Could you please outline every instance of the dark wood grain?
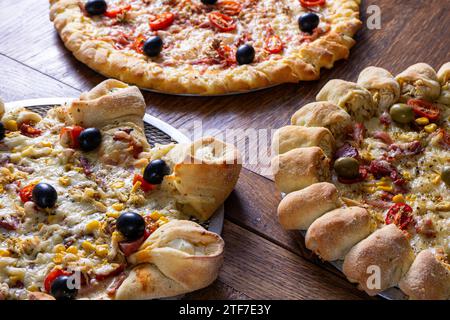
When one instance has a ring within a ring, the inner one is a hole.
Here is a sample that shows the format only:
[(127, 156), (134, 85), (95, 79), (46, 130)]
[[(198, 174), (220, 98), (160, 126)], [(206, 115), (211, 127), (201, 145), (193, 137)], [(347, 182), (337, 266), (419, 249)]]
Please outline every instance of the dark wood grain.
[[(323, 70), (321, 80), (296, 84), (288, 84), (248, 94), (223, 97), (178, 97), (145, 92), (148, 112), (181, 129), (192, 127), (194, 121), (201, 121), (204, 130), (215, 130), (220, 134), (229, 129), (256, 129), (271, 130), (287, 124), (291, 114), (303, 105), (313, 100), (316, 94), (329, 79), (338, 78), (355, 81), (360, 70), (370, 65), (381, 66), (396, 74), (412, 64), (425, 61), (436, 68), (450, 59), (450, 39), (448, 35), (450, 0), (369, 0), (363, 2), (361, 13), (365, 21), (367, 6), (375, 4), (381, 8), (382, 26), (380, 30), (363, 29), (356, 36), (357, 44), (352, 50), (349, 60), (338, 62), (332, 70)], [(353, 299), (365, 296), (340, 277), (333, 268), (322, 264), (305, 248), (302, 236), (297, 232), (285, 232), (276, 222), (276, 208), (280, 198), (272, 182), (247, 170), (243, 170), (238, 186), (226, 203), (226, 221), (223, 235), (227, 243), (225, 264), (218, 280), (212, 286), (186, 296), (191, 299), (229, 299), (274, 298), (301, 299), (309, 298), (326, 299)], [(77, 61), (64, 47), (48, 18), (48, 5), (46, 1), (21, 0), (17, 1), (4, 1), (0, 14), (1, 41), (0, 46), (0, 95), (7, 101), (42, 97), (75, 96), (102, 81), (103, 77)], [(247, 169), (260, 173), (268, 164), (261, 162), (254, 164), (244, 163)], [(251, 148), (244, 156), (257, 151)], [(333, 272), (322, 269), (318, 265), (324, 266)]]

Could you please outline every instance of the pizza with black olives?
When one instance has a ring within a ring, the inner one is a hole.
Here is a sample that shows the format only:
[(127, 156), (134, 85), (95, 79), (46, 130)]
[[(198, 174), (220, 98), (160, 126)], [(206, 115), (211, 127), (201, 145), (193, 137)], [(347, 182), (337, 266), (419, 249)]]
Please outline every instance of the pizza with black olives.
[(149, 299), (176, 296), (205, 287), (215, 280), (222, 264), (224, 242), (220, 236), (203, 228), (199, 223), (206, 222), (228, 196), (237, 181), (241, 167), (238, 151), (232, 146), (209, 137), (187, 144), (149, 145), (144, 132), (143, 119), (146, 105), (139, 89), (115, 80), (107, 80), (69, 104), (52, 107), (45, 116), (22, 107), (6, 107), (0, 101), (0, 299)]
[[(371, 296), (396, 285), (412, 299), (450, 299), (450, 293), (450, 63), (444, 64), (438, 72), (423, 62), (410, 67), (395, 77), (385, 69), (370, 66), (361, 72), (356, 83), (336, 79), (328, 82), (319, 92), (315, 102), (303, 106), (291, 117), (291, 125), (280, 128), (274, 136), (273, 147), (277, 155), (272, 162), (275, 181), (280, 191), (287, 194), (278, 206), (279, 222), (287, 229), (306, 230), (305, 245), (325, 261), (343, 260), (343, 273)], [(377, 271), (378, 281), (372, 282)]]
[(354, 43), (352, 37), (361, 25), (359, 18), (360, 0), (296, 0), (292, 1), (260, 0), (62, 0), (50, 0), (50, 17), (66, 46), (79, 60), (101, 73), (141, 87), (169, 93), (210, 95), (251, 90), (282, 83), (318, 79), (321, 67), (331, 68), (336, 60), (347, 58)]

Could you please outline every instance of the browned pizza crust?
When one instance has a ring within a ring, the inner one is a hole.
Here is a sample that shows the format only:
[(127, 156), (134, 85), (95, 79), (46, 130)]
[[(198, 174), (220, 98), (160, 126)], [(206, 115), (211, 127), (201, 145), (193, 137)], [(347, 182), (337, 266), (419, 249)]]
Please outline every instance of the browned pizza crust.
[(417, 256), (408, 272), (402, 279), (399, 284), (400, 289), (407, 294), (410, 299), (421, 300), (445, 300), (450, 299), (450, 266), (439, 253), (435, 252), (436, 250), (432, 249), (428, 249), (420, 252)]
[[(287, 82), (297, 82), (303, 80), (313, 80), (319, 77), (321, 68), (331, 68), (336, 60), (348, 58), (349, 50), (356, 42), (351, 38), (361, 26), (359, 18), (359, 0), (352, 0), (330, 1), (328, 10), (333, 13), (326, 18), (330, 25), (330, 29), (326, 34), (288, 54), (282, 55), (280, 59), (271, 59), (249, 65), (244, 65), (223, 69), (212, 69), (202, 73), (192, 65), (185, 64), (182, 68), (175, 68), (165, 67), (141, 54), (132, 54), (115, 49), (111, 43), (96, 39), (91, 31), (90, 18), (83, 15), (79, 0), (50, 0), (50, 17), (66, 47), (73, 53), (76, 58), (93, 69), (108, 77), (112, 77), (145, 88), (153, 89), (164, 92), (181, 94), (186, 93), (207, 95), (250, 90)], [(255, 41), (262, 41), (265, 39), (255, 39)]]
[(323, 215), (313, 222), (308, 229), (305, 239), (306, 247), (314, 252), (325, 261), (334, 261), (343, 258), (348, 251), (357, 243), (369, 235), (373, 226), (370, 215), (366, 209), (358, 207), (350, 207), (348, 208), (341, 208), (333, 210)]
[(143, 243), (138, 252), (129, 257), (129, 262), (135, 266), (118, 289), (115, 298), (120, 299), (146, 299), (171, 297), (200, 289), (209, 285), (217, 278), (219, 269), (222, 264), (224, 243), (220, 236), (206, 230), (194, 222), (179, 220), (169, 222), (158, 229)]
[[(374, 232), (367, 238), (355, 245), (345, 257), (343, 268), (343, 272), (351, 282), (358, 283), (360, 288), (370, 295), (375, 295), (389, 288), (398, 284), (401, 278), (408, 270), (414, 259), (414, 254), (407, 238), (406, 235), (393, 224), (389, 224)], [(375, 275), (375, 270), (379, 270), (379, 274)], [(379, 283), (375, 280), (379, 276)]]

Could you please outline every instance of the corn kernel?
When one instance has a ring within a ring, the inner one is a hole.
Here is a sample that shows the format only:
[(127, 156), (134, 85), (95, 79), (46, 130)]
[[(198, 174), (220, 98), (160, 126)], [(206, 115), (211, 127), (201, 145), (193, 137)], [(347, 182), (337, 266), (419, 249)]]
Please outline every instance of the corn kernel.
[(123, 181), (117, 181), (119, 182), (115, 182), (112, 186), (112, 188), (116, 189), (120, 189), (121, 188), (125, 186), (123, 185), (125, 185)]
[(9, 278), (11, 282), (12, 283), (14, 284), (20, 281), (21, 281), (21, 277), (20, 277), (16, 275), (12, 275), (14, 276), (10, 276)]
[(55, 215), (51, 215), (47, 217), (47, 220), (49, 224), (53, 224), (57, 222), (58, 218), (59, 217)]
[(52, 147), (52, 144), (50, 142), (46, 141), (45, 142), (41, 142), (41, 145), (44, 147)]
[(100, 257), (106, 257), (108, 254), (108, 246), (106, 245), (100, 245), (95, 248), (96, 255)]
[(31, 292), (35, 292), (39, 291), (39, 288), (37, 286), (33, 285), (30, 286), (26, 289)]
[(157, 220), (161, 217), (161, 214), (157, 211), (153, 211), (150, 215), (150, 217), (151, 219), (156, 221)]
[(142, 183), (143, 182), (137, 181), (133, 186), (131, 190), (131, 193), (134, 193), (141, 187)]
[(0, 249), (0, 257), (9, 257), (11, 254), (9, 250), (7, 249)]
[(440, 175), (436, 175), (432, 180), (432, 183), (436, 185), (438, 185), (441, 181), (441, 177)]
[(158, 223), (160, 226), (169, 222), (169, 219), (167, 217), (163, 216), (162, 216), (158, 219)]
[(404, 203), (405, 201), (405, 199), (403, 195), (402, 194), (398, 194), (396, 195), (392, 198), (392, 199), (394, 203)]
[(71, 180), (70, 177), (65, 176), (58, 178), (59, 183), (63, 186), (69, 186), (71, 184)]
[(53, 252), (56, 253), (60, 253), (65, 251), (66, 249), (64, 245), (63, 244), (59, 244), (57, 245), (53, 248)]
[(75, 254), (75, 256), (78, 252), (78, 249), (74, 246), (69, 246), (71, 247), (67, 248), (66, 252), (68, 253)]
[(429, 124), (429, 119), (425, 117), (421, 117), (419, 118), (418, 118), (414, 121), (419, 125), (424, 125), (422, 126)]
[(121, 213), (115, 212), (107, 212), (106, 215), (107, 217), (118, 218), (120, 214)]
[(114, 231), (112, 235), (112, 239), (118, 242), (120, 242), (124, 240), (125, 240), (125, 239), (121, 233), (117, 231)]
[(4, 123), (5, 130), (6, 129), (10, 131), (17, 131), (18, 129), (18, 125), (16, 121), (14, 120), (9, 120)]
[(122, 211), (124, 209), (124, 205), (121, 203), (116, 203), (112, 205), (112, 208), (117, 211)]
[(431, 133), (437, 130), (437, 125), (434, 123), (432, 123), (424, 127), (424, 129), (427, 133)]
[(393, 191), (393, 187), (391, 186), (379, 186), (378, 185), (377, 190), (390, 192)]
[(100, 222), (96, 220), (92, 220), (86, 224), (85, 229), (86, 233), (92, 233), (100, 228)]
[(389, 186), (389, 182), (387, 181), (380, 181), (376, 183), (376, 186)]
[(404, 171), (403, 170), (402, 175), (405, 179), (409, 180), (411, 179), (411, 175), (410, 172), (406, 171)]
[(81, 246), (84, 250), (88, 252), (95, 251), (95, 247), (91, 242), (87, 241), (83, 241), (81, 245)]
[(60, 253), (58, 253), (54, 255), (53, 259), (52, 259), (55, 264), (61, 264), (63, 260), (63, 255)]

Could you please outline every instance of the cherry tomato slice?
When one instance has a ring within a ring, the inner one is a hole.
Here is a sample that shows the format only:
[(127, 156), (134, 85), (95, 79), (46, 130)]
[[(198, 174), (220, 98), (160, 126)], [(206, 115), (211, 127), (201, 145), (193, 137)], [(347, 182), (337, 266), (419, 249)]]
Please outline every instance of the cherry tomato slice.
[(85, 129), (79, 126), (74, 126), (72, 127), (66, 127), (62, 128), (60, 134), (60, 138), (63, 144), (68, 146), (71, 148), (75, 149), (79, 148), (79, 143), (78, 138), (83, 130)]
[(54, 280), (59, 277), (63, 275), (69, 276), (71, 273), (61, 269), (57, 268), (55, 268), (45, 277), (44, 282), (44, 288), (47, 293), (49, 293), (51, 289), (51, 286)]
[(272, 54), (280, 53), (283, 49), (283, 44), (279, 36), (278, 36), (274, 34), (273, 35), (269, 35), (265, 40), (265, 50)]
[(142, 183), (141, 184), (141, 188), (144, 192), (148, 192), (154, 190), (155, 188), (155, 186), (154, 185), (149, 183), (144, 180), (143, 176), (136, 174), (135, 175), (133, 179), (133, 185), (134, 185), (138, 182)]
[(300, 4), (304, 7), (322, 6), (325, 5), (326, 0), (300, 0)]
[(440, 112), (439, 108), (432, 103), (429, 102), (424, 100), (418, 99), (409, 99), (406, 104), (410, 105), (413, 109), (414, 113), (419, 117), (425, 117), (429, 119), (430, 120), (435, 120), (439, 119), (440, 113)]
[(29, 137), (36, 137), (42, 134), (42, 131), (33, 127), (32, 125), (26, 123), (22, 123), (19, 129), (22, 135)]
[(139, 34), (134, 41), (129, 47), (137, 52), (142, 54), (143, 52), (143, 46), (146, 40), (146, 38), (141, 34)]
[(385, 219), (386, 224), (391, 224), (393, 223), (402, 230), (406, 230), (410, 224), (414, 222), (414, 220), (411, 214), (413, 212), (412, 208), (408, 205), (404, 203), (396, 203), (389, 209)]
[(239, 2), (230, 0), (226, 0), (222, 1), (217, 2), (217, 6), (221, 12), (227, 15), (233, 16), (234, 15), (238, 15), (240, 12), (242, 8), (242, 6)]
[(19, 195), (22, 202), (25, 203), (31, 201), (32, 201), (32, 193), (34, 188), (36, 184), (31, 184), (26, 186), (19, 191)]
[(175, 18), (175, 14), (168, 12), (160, 14), (154, 15), (152, 15), (149, 19), (149, 24), (152, 30), (156, 31), (157, 30), (161, 30), (166, 28), (170, 26), (173, 22)]
[(236, 29), (236, 25), (233, 18), (229, 16), (216, 11), (209, 13), (209, 19), (213, 26), (214, 26), (218, 29), (223, 32), (226, 32), (231, 31)]
[(111, 18), (115, 18), (119, 15), (129, 11), (130, 11), (132, 7), (130, 4), (123, 7), (121, 7), (106, 11), (104, 14), (106, 17)]

